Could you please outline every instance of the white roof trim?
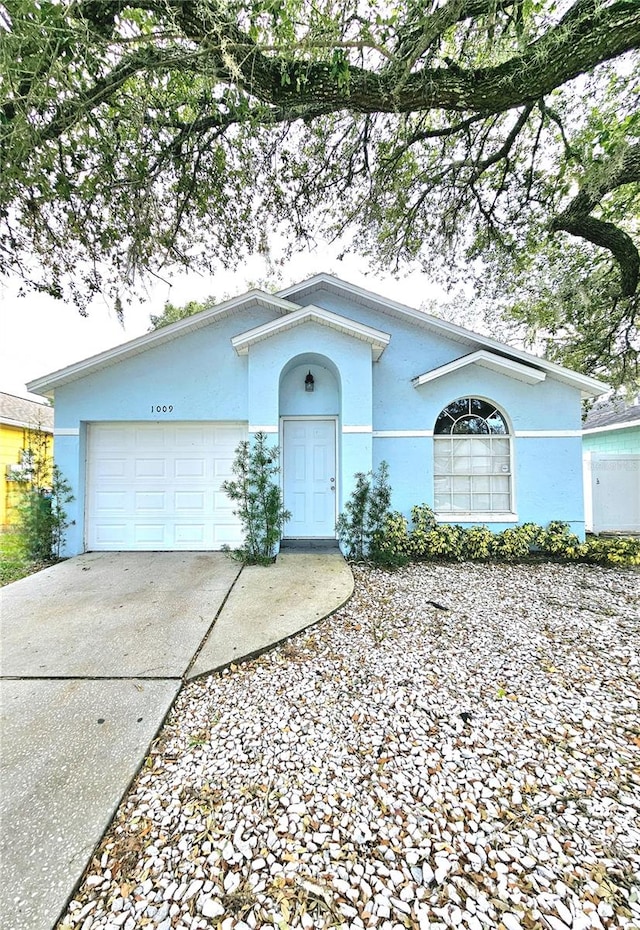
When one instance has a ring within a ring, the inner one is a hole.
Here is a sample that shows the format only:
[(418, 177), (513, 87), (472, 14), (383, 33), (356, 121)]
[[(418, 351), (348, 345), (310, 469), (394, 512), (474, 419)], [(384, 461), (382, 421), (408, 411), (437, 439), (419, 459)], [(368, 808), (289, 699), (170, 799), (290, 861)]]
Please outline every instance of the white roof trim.
[(557, 379), (580, 389), (584, 398), (600, 396), (610, 390), (609, 385), (524, 351), (433, 316), (423, 311), (412, 308), (355, 285), (348, 283), (333, 275), (321, 272), (303, 282), (278, 291), (278, 296), (288, 299), (314, 290), (320, 287), (338, 294), (344, 295), (374, 309), (406, 318), (455, 340), (470, 345), (479, 345), (509, 357), (538, 367)]
[(4, 416), (0, 416), (0, 423), (5, 426), (20, 429), (28, 429), (40, 432), (53, 434), (53, 426), (38, 424), (35, 420), (31, 422), (13, 419)]
[(150, 347), (159, 345), (207, 325), (219, 317), (240, 311), (245, 306), (253, 303), (283, 313), (288, 313), (299, 308), (296, 304), (258, 289), (252, 289), (244, 294), (221, 303), (209, 309), (129, 341), (91, 357), (82, 360), (69, 366), (31, 381), (27, 386), (28, 390), (44, 396), (51, 396), (55, 388), (118, 362), (126, 358), (143, 352)]
[(411, 381), (414, 387), (418, 387), (446, 375), (464, 368), (469, 365), (476, 364), (524, 382), (530, 384), (542, 383), (546, 378), (546, 374), (540, 370), (491, 353), (485, 350), (479, 350), (416, 377)]
[(373, 359), (377, 362), (390, 340), (390, 335), (321, 308), (310, 306), (297, 309), (283, 318), (262, 325), (232, 338), (231, 342), (238, 355), (246, 355), (252, 345), (296, 326), (310, 322), (329, 327), (355, 338), (371, 344)]
[(624, 421), (599, 427), (591, 427), (582, 430), (582, 435), (587, 435), (624, 429), (632, 428), (640, 426), (640, 419), (636, 419), (634, 420)]

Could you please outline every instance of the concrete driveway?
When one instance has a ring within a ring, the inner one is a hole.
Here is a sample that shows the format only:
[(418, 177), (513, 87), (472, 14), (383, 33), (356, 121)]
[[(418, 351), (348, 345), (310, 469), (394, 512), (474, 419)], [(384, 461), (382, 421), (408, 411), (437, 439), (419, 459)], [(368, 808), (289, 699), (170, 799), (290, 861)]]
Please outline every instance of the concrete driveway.
[(240, 565), (219, 553), (91, 553), (70, 560), (3, 588), (0, 672), (1, 741), (0, 776), (0, 927), (4, 930), (51, 930), (179, 690), (186, 672), (240, 572)]
[(70, 560), (3, 588), (0, 672), (0, 930), (50, 930), (58, 920), (184, 681), (259, 653), (337, 610), (353, 593), (353, 576), (338, 550), (329, 553), (282, 553), (274, 566), (244, 568), (221, 553), (90, 553)]
[(240, 571), (240, 565), (221, 553), (163, 552), (115, 553), (89, 553), (69, 560), (4, 588), (2, 593), (3, 615), (1, 673), (3, 677), (58, 678), (181, 678)]

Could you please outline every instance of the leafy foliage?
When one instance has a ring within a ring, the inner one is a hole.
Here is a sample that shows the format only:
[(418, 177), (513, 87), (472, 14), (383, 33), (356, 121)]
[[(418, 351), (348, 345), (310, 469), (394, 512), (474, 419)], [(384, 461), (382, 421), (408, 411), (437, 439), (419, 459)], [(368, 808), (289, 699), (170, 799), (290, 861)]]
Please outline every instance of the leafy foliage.
[[(432, 273), (489, 283), (527, 328), (570, 347), (573, 334), (586, 343), (572, 357), (588, 371), (601, 372), (610, 356), (620, 359), (615, 378), (627, 380), (637, 375), (638, 227), (639, 136), (638, 75), (633, 56), (640, 44), (640, 7), (629, 0), (537, 0), (447, 0), (439, 4), (361, 2), (357, 0), (251, 0), (247, 3), (206, 0), (39, 0), (12, 0), (0, 24), (0, 58), (5, 90), (0, 108), (0, 271), (16, 271), (32, 285), (57, 296), (72, 296), (81, 308), (99, 290), (120, 301), (143, 273), (157, 274), (176, 267), (236, 267), (243, 254), (268, 250), (268, 230), (278, 229), (293, 244), (304, 245), (321, 229), (391, 267), (415, 260)], [(567, 270), (562, 298), (554, 305), (553, 281), (562, 270), (561, 261), (536, 290), (538, 272), (574, 239), (583, 273), (576, 280)]]
[(223, 481), (222, 488), (237, 507), (234, 512), (241, 520), (244, 537), (243, 546), (234, 553), (244, 563), (266, 565), (272, 562), (276, 545), (281, 537), (284, 524), (292, 515), (284, 509), (281, 490), (275, 478), (279, 471), (279, 448), (267, 445), (267, 435), (263, 432), (256, 432), (252, 445), (249, 441), (242, 441), (237, 448), (232, 468), (236, 480)]
[(209, 308), (214, 305), (214, 299), (203, 302), (192, 300), (181, 306), (175, 305), (168, 301), (165, 304), (162, 313), (158, 315), (150, 315), (151, 329), (156, 330), (172, 324), (188, 317), (199, 313)]
[(29, 464), (24, 468), (19, 478), (21, 489), (16, 530), (21, 539), (25, 558), (32, 562), (45, 563), (59, 559), (68, 523), (65, 505), (74, 499), (69, 484), (57, 466), (51, 464), (48, 452), (50, 435), (39, 429), (31, 429), (26, 432), (25, 447), (26, 458)]
[(355, 475), (355, 486), (350, 498), (346, 503), (343, 513), (338, 517), (336, 528), (338, 537), (345, 547), (349, 557), (359, 560), (368, 559), (377, 564), (401, 564), (407, 559), (398, 548), (391, 544), (389, 531), (393, 518), (390, 511), (391, 494), (388, 465), (384, 460), (374, 472), (364, 473), (360, 472)]
[(380, 546), (381, 550), (418, 561), (427, 560), (459, 561), (468, 560), (481, 561), (494, 560), (511, 562), (543, 557), (572, 561), (579, 561), (624, 566), (640, 566), (640, 539), (611, 537), (588, 537), (584, 542), (571, 532), (567, 524), (561, 521), (551, 521), (546, 528), (530, 523), (510, 527), (496, 534), (484, 525), (465, 527), (449, 524), (437, 524), (434, 513), (427, 505), (423, 504), (412, 508), (412, 524), (410, 528), (402, 514), (394, 512), (386, 520)]

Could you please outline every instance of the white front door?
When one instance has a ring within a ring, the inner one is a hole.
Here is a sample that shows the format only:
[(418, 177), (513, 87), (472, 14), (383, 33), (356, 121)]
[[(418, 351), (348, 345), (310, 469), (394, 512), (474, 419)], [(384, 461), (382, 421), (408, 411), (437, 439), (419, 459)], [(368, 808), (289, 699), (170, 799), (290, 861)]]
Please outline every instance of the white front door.
[(283, 429), (283, 483), (285, 508), (293, 514), (285, 527), (285, 536), (291, 538), (335, 538), (336, 510), (336, 421), (332, 419), (285, 419)]

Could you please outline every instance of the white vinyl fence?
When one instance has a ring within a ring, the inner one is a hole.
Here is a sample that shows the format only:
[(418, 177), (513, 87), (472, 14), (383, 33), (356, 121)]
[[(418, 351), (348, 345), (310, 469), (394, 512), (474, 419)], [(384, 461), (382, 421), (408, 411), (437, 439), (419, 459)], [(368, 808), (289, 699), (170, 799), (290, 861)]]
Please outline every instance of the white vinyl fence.
[(604, 532), (640, 533), (640, 454), (585, 452), (584, 457), (584, 477), (586, 529), (595, 533)]

